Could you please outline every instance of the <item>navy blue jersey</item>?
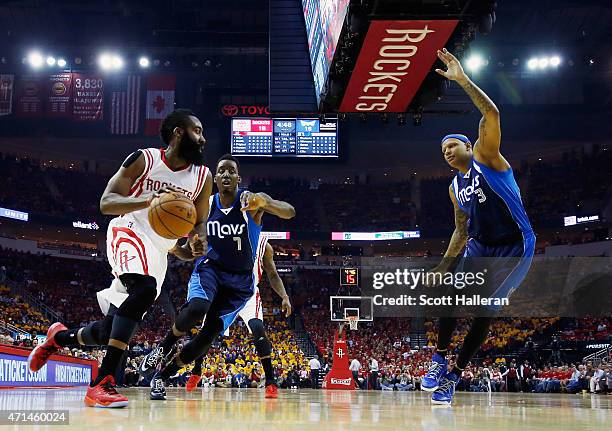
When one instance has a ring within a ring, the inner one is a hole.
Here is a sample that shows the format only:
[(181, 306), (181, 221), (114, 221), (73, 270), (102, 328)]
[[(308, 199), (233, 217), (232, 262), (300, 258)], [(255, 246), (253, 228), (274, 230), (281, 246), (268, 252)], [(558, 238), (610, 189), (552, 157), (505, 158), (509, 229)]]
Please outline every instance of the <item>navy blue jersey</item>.
[(489, 245), (500, 245), (521, 241), (527, 236), (533, 235), (533, 231), (521, 200), (520, 191), (515, 179), (511, 168), (502, 172), (496, 171), (472, 159), (471, 167), (466, 174), (458, 173), (452, 183), (452, 188), (459, 206), (469, 217), (468, 233), (470, 237)]
[(241, 211), (240, 195), (243, 190), (239, 189), (235, 200), (231, 206), (227, 208), (222, 207), (218, 193), (211, 196), (210, 209), (207, 225), (207, 231), (208, 249), (206, 257), (222, 269), (228, 272), (239, 273), (252, 273), (258, 254), (259, 248), (266, 245), (261, 234), (262, 226), (256, 224), (249, 212)]

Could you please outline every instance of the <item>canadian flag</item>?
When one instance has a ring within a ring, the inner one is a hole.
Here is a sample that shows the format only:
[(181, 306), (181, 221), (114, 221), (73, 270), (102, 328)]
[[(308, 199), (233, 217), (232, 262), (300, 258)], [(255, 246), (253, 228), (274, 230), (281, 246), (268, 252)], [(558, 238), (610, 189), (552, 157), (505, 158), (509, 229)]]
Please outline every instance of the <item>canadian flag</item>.
[(161, 122), (166, 116), (174, 110), (174, 105), (176, 78), (174, 75), (153, 75), (148, 77), (147, 84), (146, 124), (145, 125), (145, 135), (150, 136), (158, 135)]

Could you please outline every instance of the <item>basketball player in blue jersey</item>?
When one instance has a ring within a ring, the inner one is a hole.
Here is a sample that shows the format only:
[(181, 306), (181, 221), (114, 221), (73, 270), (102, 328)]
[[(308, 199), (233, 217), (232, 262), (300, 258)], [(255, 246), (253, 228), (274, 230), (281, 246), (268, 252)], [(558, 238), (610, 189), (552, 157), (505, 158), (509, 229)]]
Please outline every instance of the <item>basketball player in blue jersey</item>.
[[(442, 152), (447, 163), (458, 171), (449, 188), (449, 194), (454, 206), (455, 218), (455, 229), (442, 263), (432, 271), (446, 273), (451, 270), (453, 260), (464, 250), (460, 265), (463, 270), (476, 258), (490, 258), (487, 282), (492, 283), (493, 298), (506, 298), (518, 287), (528, 272), (535, 249), (535, 237), (522, 202), (519, 189), (510, 166), (500, 152), (500, 117), (498, 109), (485, 93), (474, 84), (465, 73), (458, 59), (445, 49), (436, 53), (448, 70), (435, 69), (437, 73), (458, 83), (465, 91), (482, 114), (477, 142), (473, 145), (464, 134), (451, 134), (442, 138)], [(439, 318), (437, 351), (433, 356), (431, 366), (422, 381), (422, 388), (432, 393), (432, 403), (450, 405), (454, 394), (455, 386), (463, 370), (486, 338), (492, 317), (476, 317), (464, 340), (453, 368), (449, 372), (446, 354), (458, 320), (453, 317)]]
[[(259, 359), (264, 369), (265, 377), (265, 398), (277, 398), (278, 389), (271, 358), (271, 352), (272, 346), (266, 335), (263, 319), (263, 309), (259, 287), (238, 315), (246, 325), (253, 339)], [(274, 251), (272, 246), (266, 242), (264, 255), (259, 266), (255, 269), (257, 278), (261, 278), (262, 272), (266, 273), (270, 286), (282, 300), (281, 310), (285, 313), (285, 317), (289, 317), (293, 310), (282, 280), (279, 275), (274, 260)], [(202, 368), (205, 356), (201, 356), (195, 360), (192, 374), (186, 384), (186, 392), (192, 392), (201, 380)], [(229, 335), (229, 329), (224, 335)]]
[[(266, 243), (261, 235), (263, 213), (270, 213), (286, 220), (295, 217), (295, 210), (290, 204), (276, 200), (263, 193), (254, 193), (238, 188), (241, 181), (238, 161), (230, 155), (223, 155), (218, 162), (215, 179), (219, 192), (211, 197), (207, 229), (208, 248), (206, 256), (197, 260), (189, 283), (187, 302), (180, 312), (173, 326), (159, 347), (147, 356), (140, 368), (142, 374), (152, 373), (160, 363), (169, 361), (162, 371), (153, 377), (151, 383), (151, 399), (166, 399), (163, 382), (183, 367), (206, 353), (213, 341), (231, 325), (240, 311), (253, 295), (257, 282), (254, 267), (263, 256)], [(184, 346), (179, 355), (172, 359), (173, 348), (177, 340), (202, 321), (206, 315), (205, 323), (198, 334)], [(271, 352), (271, 343), (266, 339), (261, 339), (259, 352), (263, 349), (268, 357)], [(188, 252), (185, 256), (178, 256), (187, 260), (190, 256)]]

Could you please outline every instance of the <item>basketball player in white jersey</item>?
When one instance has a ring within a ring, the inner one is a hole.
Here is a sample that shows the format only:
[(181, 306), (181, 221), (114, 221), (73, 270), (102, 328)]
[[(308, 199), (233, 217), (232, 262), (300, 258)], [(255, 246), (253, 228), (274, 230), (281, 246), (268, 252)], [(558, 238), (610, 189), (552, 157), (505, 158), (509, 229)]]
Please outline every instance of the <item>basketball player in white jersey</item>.
[[(101, 198), (100, 205), (101, 212), (118, 216), (109, 223), (107, 234), (107, 257), (115, 278), (109, 288), (98, 293), (98, 301), (105, 318), (81, 328), (69, 330), (58, 321), (49, 328), (46, 341), (31, 352), (28, 362), (32, 372), (41, 369), (52, 354), (62, 347), (77, 345), (96, 346), (107, 345), (107, 350), (96, 379), (89, 385), (84, 402), (89, 407), (126, 407), (129, 399), (117, 393), (113, 376), (130, 341), (144, 315), (159, 295), (166, 271), (168, 252), (184, 254), (188, 253), (195, 257), (204, 256), (206, 248), (206, 222), (209, 210), (209, 200), (212, 189), (212, 175), (203, 162), (205, 140), (201, 122), (191, 111), (179, 109), (168, 115), (162, 122), (160, 134), (167, 148), (149, 148), (136, 151), (125, 160), (121, 168), (110, 180)], [(171, 191), (181, 192), (194, 201), (197, 212), (196, 224), (182, 250), (178, 250), (177, 241), (160, 237), (148, 223), (148, 208), (155, 197)]]

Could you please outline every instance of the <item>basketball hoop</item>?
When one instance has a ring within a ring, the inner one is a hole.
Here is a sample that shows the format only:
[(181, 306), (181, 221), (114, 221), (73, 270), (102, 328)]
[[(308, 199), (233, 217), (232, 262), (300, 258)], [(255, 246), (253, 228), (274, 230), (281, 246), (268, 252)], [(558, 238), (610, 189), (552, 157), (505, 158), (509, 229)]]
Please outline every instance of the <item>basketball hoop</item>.
[(348, 316), (347, 319), (348, 323), (349, 321), (350, 330), (357, 330), (359, 318), (356, 316)]

